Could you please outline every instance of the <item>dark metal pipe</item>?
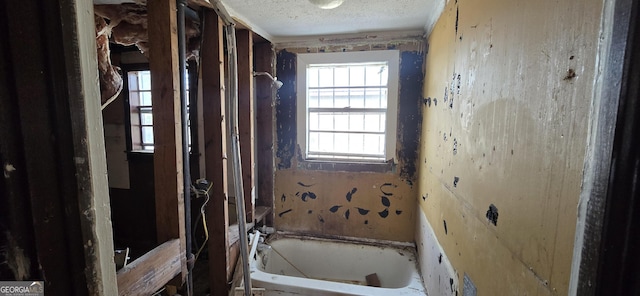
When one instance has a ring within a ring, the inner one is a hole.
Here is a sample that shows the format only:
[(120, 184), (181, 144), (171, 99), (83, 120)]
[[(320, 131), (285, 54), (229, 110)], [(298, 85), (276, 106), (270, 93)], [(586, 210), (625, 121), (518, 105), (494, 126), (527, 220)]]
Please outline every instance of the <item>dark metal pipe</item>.
[(195, 22), (200, 23), (200, 18), (197, 12), (193, 9), (187, 6), (184, 10), (185, 14), (185, 16)]
[(178, 26), (177, 30), (178, 40), (178, 54), (180, 77), (181, 124), (182, 130), (183, 169), (184, 195), (185, 217), (185, 226), (187, 266), (187, 296), (193, 296), (193, 279), (192, 275), (193, 263), (191, 228), (191, 196), (190, 157), (188, 141), (188, 99), (186, 93), (186, 57), (185, 22), (185, 11), (187, 7), (187, 0), (177, 0), (177, 18)]

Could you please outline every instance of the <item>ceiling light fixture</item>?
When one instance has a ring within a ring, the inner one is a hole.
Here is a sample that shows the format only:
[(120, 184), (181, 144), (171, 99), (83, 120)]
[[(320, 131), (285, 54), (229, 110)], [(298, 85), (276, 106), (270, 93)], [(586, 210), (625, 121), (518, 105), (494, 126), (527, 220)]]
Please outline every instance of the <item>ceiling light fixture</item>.
[(308, 1), (322, 9), (332, 9), (336, 8), (341, 5), (344, 1), (345, 0), (310, 0)]

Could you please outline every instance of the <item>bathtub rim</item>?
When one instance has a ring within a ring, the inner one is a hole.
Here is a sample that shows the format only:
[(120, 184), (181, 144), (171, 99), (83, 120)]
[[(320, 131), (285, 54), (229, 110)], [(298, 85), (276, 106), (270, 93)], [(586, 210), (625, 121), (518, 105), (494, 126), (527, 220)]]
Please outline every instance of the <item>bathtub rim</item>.
[(336, 282), (270, 273), (263, 271), (258, 267), (257, 252), (251, 254), (250, 270), (251, 274), (252, 282), (255, 281), (265, 288), (278, 290), (279, 287), (287, 287), (294, 290), (307, 290), (328, 292), (332, 295), (368, 295), (372, 296), (393, 295), (415, 295), (416, 291), (426, 295), (426, 290), (418, 264), (418, 253), (414, 243), (367, 239), (351, 237), (319, 236), (296, 232), (281, 231), (277, 231), (269, 235), (264, 239), (266, 244), (279, 239), (292, 239), (316, 241), (339, 243), (352, 243), (362, 244), (375, 247), (389, 247), (413, 253), (414, 258), (413, 263), (413, 273), (410, 281), (407, 286), (398, 288), (390, 288), (365, 286)]

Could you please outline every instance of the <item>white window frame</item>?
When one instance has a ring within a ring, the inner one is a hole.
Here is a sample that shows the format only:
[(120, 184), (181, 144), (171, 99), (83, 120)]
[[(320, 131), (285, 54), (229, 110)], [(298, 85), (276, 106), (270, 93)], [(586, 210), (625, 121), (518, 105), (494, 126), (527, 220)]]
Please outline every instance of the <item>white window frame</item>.
[[(307, 137), (308, 125), (308, 120), (307, 116), (308, 112), (307, 77), (307, 69), (309, 65), (324, 64), (359, 63), (387, 62), (388, 66), (388, 83), (387, 87), (388, 91), (386, 116), (385, 121), (385, 162), (392, 160), (395, 162), (396, 158), (398, 95), (399, 97), (399, 73), (400, 55), (398, 50), (381, 50), (379, 51), (339, 52), (329, 53), (305, 53), (297, 55), (297, 81), (297, 142), (303, 154), (302, 157), (307, 161), (308, 149), (308, 141)], [(308, 159), (313, 160), (335, 162), (366, 162), (370, 163), (379, 161), (366, 160), (342, 159)]]

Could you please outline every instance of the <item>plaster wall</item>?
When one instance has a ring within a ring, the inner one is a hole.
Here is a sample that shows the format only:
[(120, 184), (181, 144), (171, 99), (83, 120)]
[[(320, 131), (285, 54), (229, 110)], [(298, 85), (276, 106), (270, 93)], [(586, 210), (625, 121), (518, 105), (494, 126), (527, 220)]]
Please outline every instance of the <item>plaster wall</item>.
[[(477, 295), (567, 295), (577, 215), (576, 211), (582, 175), (590, 107), (592, 97), (602, 0), (535, 1), (491, 0), (483, 1), (451, 0), (429, 36), (424, 88), (422, 132), (418, 170), (419, 204), (427, 219), (418, 226), (417, 244), (431, 245), (429, 230), (434, 232), (437, 246), (442, 248), (452, 267), (451, 294), (475, 295), (472, 288), (464, 290), (464, 274), (475, 284)], [(434, 264), (433, 254), (421, 254), (421, 265)], [(440, 291), (428, 286), (428, 291), (440, 295)]]

